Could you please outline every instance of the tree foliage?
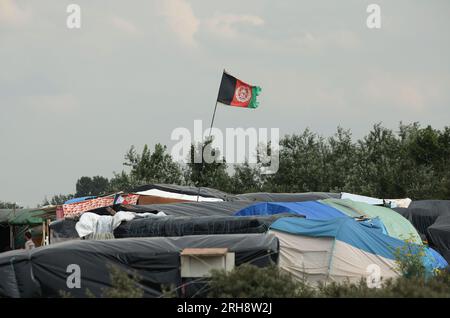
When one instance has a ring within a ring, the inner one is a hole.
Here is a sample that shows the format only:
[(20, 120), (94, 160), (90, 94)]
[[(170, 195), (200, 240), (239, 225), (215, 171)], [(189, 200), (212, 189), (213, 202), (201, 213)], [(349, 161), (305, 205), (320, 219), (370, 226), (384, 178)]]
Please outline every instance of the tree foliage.
[[(124, 165), (132, 168), (128, 178), (133, 182), (137, 184), (159, 183), (178, 184), (182, 183), (182, 174), (180, 166), (175, 162), (173, 160), (171, 156), (167, 151), (167, 147), (158, 143), (155, 146), (153, 152), (151, 152), (148, 146), (144, 145), (143, 151), (139, 154), (133, 145), (126, 154)], [(123, 179), (124, 174), (120, 175)]]
[[(450, 195), (450, 126), (440, 130), (430, 126), (422, 127), (417, 123), (406, 125), (401, 123), (397, 132), (378, 124), (374, 125), (367, 135), (355, 141), (350, 131), (339, 127), (333, 136), (325, 138), (307, 129), (298, 134), (287, 135), (280, 139), (279, 162), (279, 171), (271, 175), (262, 175), (260, 171), (261, 164), (253, 165), (246, 163), (231, 166), (227, 164), (219, 150), (212, 147), (212, 140), (206, 140), (203, 144), (191, 145), (189, 157), (190, 161), (185, 167), (174, 161), (164, 145), (156, 144), (152, 152), (146, 144), (140, 154), (133, 145), (126, 154), (124, 166), (130, 168), (130, 172), (115, 173), (111, 180), (101, 177), (82, 177), (77, 182), (77, 196), (102, 194), (108, 192), (129, 191), (138, 185), (153, 183), (183, 184), (201, 187), (213, 187), (227, 192), (238, 193), (263, 191), (272, 192), (349, 192), (383, 198), (409, 197), (414, 200), (427, 199), (448, 199)], [(205, 161), (204, 153), (221, 160)]]
[(106, 178), (101, 176), (87, 177), (89, 176), (84, 176), (77, 180), (76, 185), (76, 190), (75, 197), (94, 196), (102, 195), (106, 194), (109, 184), (109, 180)]

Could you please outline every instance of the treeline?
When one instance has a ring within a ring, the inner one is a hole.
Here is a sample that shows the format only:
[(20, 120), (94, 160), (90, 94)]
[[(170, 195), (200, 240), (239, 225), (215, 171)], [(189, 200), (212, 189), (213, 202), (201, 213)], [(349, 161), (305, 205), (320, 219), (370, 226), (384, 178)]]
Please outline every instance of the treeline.
[[(280, 140), (279, 161), (279, 171), (271, 175), (261, 175), (259, 165), (254, 166), (248, 164), (234, 165), (231, 173), (227, 163), (191, 163), (184, 166), (174, 162), (166, 146), (157, 144), (152, 151), (146, 144), (140, 153), (133, 145), (125, 155), (124, 166), (128, 167), (128, 172), (124, 170), (110, 179), (100, 176), (80, 178), (76, 184), (76, 193), (72, 195), (59, 195), (43, 203), (61, 204), (64, 200), (76, 196), (99, 195), (119, 191), (128, 191), (141, 184), (156, 183), (168, 183), (216, 188), (231, 193), (260, 192), (307, 192), (311, 191), (336, 192), (349, 192), (383, 198), (409, 197), (413, 199), (450, 199), (450, 126), (441, 130), (430, 127), (422, 127), (417, 123), (407, 125), (400, 124), (397, 131), (386, 128), (379, 124), (374, 125), (368, 134), (361, 139), (354, 140), (350, 131), (339, 127), (333, 136), (326, 138), (307, 129), (300, 134), (286, 135)], [(201, 151), (205, 145), (193, 146), (191, 148), (191, 159), (196, 151)]]

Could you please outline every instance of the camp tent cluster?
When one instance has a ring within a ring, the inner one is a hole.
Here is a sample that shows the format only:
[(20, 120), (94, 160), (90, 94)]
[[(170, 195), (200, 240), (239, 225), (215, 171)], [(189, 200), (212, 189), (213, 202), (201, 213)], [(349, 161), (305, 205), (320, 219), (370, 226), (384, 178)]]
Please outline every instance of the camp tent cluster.
[[(75, 297), (86, 297), (88, 292), (100, 297), (105, 288), (111, 287), (110, 266), (116, 266), (126, 272), (139, 274), (139, 284), (146, 297), (160, 297), (167, 286), (173, 286), (173, 292), (180, 297), (204, 296), (209, 269), (223, 266), (224, 271), (248, 263), (258, 266), (276, 265), (297, 279), (305, 280), (313, 286), (318, 283), (350, 281), (356, 282), (367, 277), (375, 266), (383, 278), (394, 278), (400, 275), (396, 262), (396, 252), (406, 250), (413, 255), (419, 253), (428, 275), (433, 275), (436, 269), (447, 267), (450, 256), (450, 201), (412, 201), (408, 199), (380, 199), (345, 193), (251, 193), (235, 195), (213, 189), (171, 185), (151, 184), (134, 189), (131, 193), (117, 193), (105, 196), (76, 198), (62, 205), (34, 210), (0, 210), (0, 226), (2, 243), (8, 242), (11, 250), (0, 254), (0, 297), (59, 297), (63, 292)], [(40, 247), (28, 251), (17, 249), (21, 243), (16, 238), (29, 228), (38, 234), (35, 239)], [(71, 263), (81, 267), (80, 288), (71, 288), (66, 281)]]

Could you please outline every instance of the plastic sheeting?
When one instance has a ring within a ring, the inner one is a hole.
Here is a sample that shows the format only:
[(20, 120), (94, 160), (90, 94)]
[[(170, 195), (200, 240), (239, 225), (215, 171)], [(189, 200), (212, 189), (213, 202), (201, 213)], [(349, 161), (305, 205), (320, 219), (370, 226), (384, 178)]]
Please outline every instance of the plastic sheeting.
[(258, 203), (245, 208), (236, 213), (237, 216), (260, 215), (271, 215), (281, 213), (292, 213), (297, 215), (301, 215), (309, 219), (330, 219), (338, 217), (347, 217), (345, 214), (334, 208), (324, 204), (314, 201), (307, 202), (276, 202)]
[[(143, 237), (163, 237), (176, 236), (199, 235), (229, 234), (260, 233), (266, 232), (271, 224), (278, 219), (282, 217), (296, 217), (295, 215), (285, 214), (277, 214), (279, 215), (267, 216), (235, 217), (231, 216), (207, 217), (169, 217), (147, 218), (137, 218), (127, 222), (122, 222), (114, 231), (114, 238)], [(79, 239), (79, 235), (75, 229), (76, 221), (71, 219), (54, 221), (50, 224), (51, 234), (51, 242), (54, 243), (72, 239)]]
[(359, 202), (355, 202), (347, 199), (343, 200), (329, 199), (319, 201), (333, 207), (348, 215), (354, 217), (356, 215), (362, 216), (364, 215), (371, 218), (379, 217), (386, 228), (389, 235), (395, 238), (402, 240), (410, 239), (415, 243), (422, 244), (422, 241), (418, 232), (410, 222), (399, 214), (388, 208), (377, 206), (375, 206)]
[(407, 209), (394, 209), (398, 212), (411, 221), (422, 236), (424, 236), (432, 247), (437, 249), (445, 258), (450, 263), (450, 200), (422, 200), (420, 201), (413, 201)]
[(231, 202), (192, 202), (186, 203), (164, 204), (155, 204), (139, 206), (126, 205), (120, 206), (120, 210), (140, 213), (151, 212), (156, 213), (161, 211), (170, 216), (232, 216), (238, 211), (255, 203), (251, 201), (233, 201)]
[(257, 233), (265, 233), (273, 222), (282, 217), (289, 217), (288, 214), (260, 217), (251, 216), (247, 217), (165, 217), (154, 219), (137, 219), (127, 222), (122, 223), (114, 232), (115, 238), (136, 237), (155, 237), (197, 235), (232, 234)]
[[(133, 238), (116, 240), (94, 241), (74, 241), (37, 248), (29, 252), (25, 251), (17, 251), (0, 254), (0, 297), (61, 297), (61, 292), (69, 293), (73, 297), (87, 297), (87, 291), (100, 298), (103, 293), (103, 289), (111, 287), (108, 265), (114, 265), (129, 273), (136, 273), (141, 278), (139, 284), (144, 291), (144, 297), (157, 297), (162, 295), (162, 285), (171, 285), (180, 286), (183, 282), (180, 276), (180, 252), (186, 248), (228, 248), (230, 252), (235, 252), (235, 262), (237, 266), (246, 263), (250, 263), (257, 266), (266, 266), (278, 260), (278, 240), (271, 234), (246, 234), (244, 235), (224, 235), (188, 236), (173, 238)], [(71, 273), (68, 269), (71, 264), (78, 264), (81, 275), (81, 288), (68, 289), (67, 280)]]
[(69, 240), (73, 240), (80, 239), (75, 227), (77, 222), (77, 219), (66, 218), (68, 219), (61, 219), (50, 223), (49, 227), (50, 229), (50, 244), (57, 243)]
[(439, 212), (434, 210), (429, 210), (421, 208), (394, 208), (393, 210), (397, 212), (410, 221), (419, 233), (423, 240), (424, 238), (431, 243), (430, 238), (428, 235), (428, 228), (433, 225), (439, 216)]
[(384, 203), (385, 202), (381, 199), (365, 196), (348, 193), (343, 192), (341, 195), (341, 199), (348, 199), (356, 202), (360, 202), (372, 205), (383, 205)]
[(132, 193), (140, 193), (145, 194), (144, 192), (151, 190), (156, 190), (161, 193), (163, 192), (176, 194), (190, 196), (200, 196), (206, 198), (213, 198), (220, 199), (224, 201), (232, 201), (237, 199), (236, 196), (227, 193), (216, 189), (204, 187), (197, 187), (185, 186), (166, 184), (150, 184), (148, 185), (144, 185), (133, 189)]
[(432, 243), (436, 248), (444, 257), (450, 263), (450, 215), (442, 215), (437, 218), (434, 224), (427, 228), (428, 234)]
[(417, 201), (412, 201), (408, 208), (420, 208), (428, 210), (437, 212), (440, 215), (450, 215), (450, 200), (421, 200)]
[(313, 201), (330, 198), (334, 198), (339, 199), (341, 195), (340, 193), (315, 192), (299, 193), (269, 193), (262, 192), (258, 193), (249, 193), (236, 195), (238, 199), (245, 200), (263, 202), (296, 202)]

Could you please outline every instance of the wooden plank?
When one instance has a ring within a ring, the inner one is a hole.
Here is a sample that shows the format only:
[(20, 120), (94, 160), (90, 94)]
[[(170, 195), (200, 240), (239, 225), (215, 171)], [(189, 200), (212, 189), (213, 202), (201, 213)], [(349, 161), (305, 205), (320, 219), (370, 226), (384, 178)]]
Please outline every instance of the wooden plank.
[(181, 253), (182, 256), (187, 256), (191, 255), (193, 256), (197, 256), (201, 255), (202, 256), (219, 256), (226, 255), (228, 251), (228, 248), (185, 248)]

